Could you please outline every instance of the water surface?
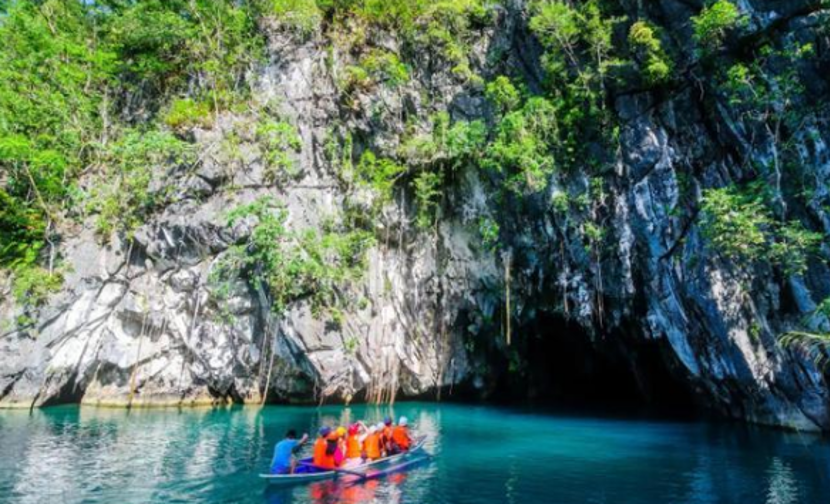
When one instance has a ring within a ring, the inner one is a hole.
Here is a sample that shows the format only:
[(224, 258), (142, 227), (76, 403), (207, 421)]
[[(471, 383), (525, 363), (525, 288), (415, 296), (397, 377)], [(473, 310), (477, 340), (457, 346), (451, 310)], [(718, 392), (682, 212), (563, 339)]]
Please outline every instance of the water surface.
[(132, 503), (145, 502), (345, 503), (352, 502), (405, 503), (700, 503), (777, 504), (829, 502), (830, 490), (830, 442), (819, 437), (730, 424), (594, 417), (464, 405), (407, 403), (394, 406), (394, 415), (407, 415), (417, 431), (430, 435), (427, 451), (434, 455), (432, 461), (386, 479), (349, 486), (329, 482), (284, 490), (268, 489), (256, 475), (267, 468), (274, 444), (288, 427), (310, 432), (323, 423), (343, 423), (356, 417), (377, 421), (390, 410), (371, 407), (285, 407), (132, 411), (69, 407), (53, 408), (34, 412), (0, 411), (0, 502)]

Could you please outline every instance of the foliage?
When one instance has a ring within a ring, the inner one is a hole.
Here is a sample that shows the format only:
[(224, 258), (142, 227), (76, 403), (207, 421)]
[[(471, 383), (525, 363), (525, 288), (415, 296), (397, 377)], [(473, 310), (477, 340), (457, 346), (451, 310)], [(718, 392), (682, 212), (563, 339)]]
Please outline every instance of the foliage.
[(265, 176), (271, 182), (284, 182), (286, 178), (295, 178), (299, 173), (295, 161), (292, 157), (292, 153), (299, 153), (303, 144), (296, 128), (288, 122), (275, 120), (266, 118), (259, 121), (256, 127), (256, 137), (263, 152), (263, 158), (266, 165)]
[(787, 274), (800, 274), (805, 271), (808, 255), (816, 251), (822, 240), (821, 234), (808, 231), (797, 221), (782, 223), (775, 220), (764, 202), (758, 186), (743, 188), (731, 186), (722, 188), (705, 190), (702, 209), (703, 213), (702, 229), (704, 236), (711, 242), (719, 253), (741, 265), (762, 261), (767, 261), (783, 268)]
[[(137, 154), (133, 148), (139, 143), (114, 110), (127, 109), (126, 118), (137, 110), (150, 119), (159, 110), (165, 110), (165, 121), (177, 131), (193, 125), (207, 125), (209, 107), (217, 110), (246, 95), (241, 76), (263, 54), (264, 40), (258, 33), (248, 4), (223, 0), (150, 0), (139, 2), (86, 2), (57, 0), (5, 2), (0, 20), (0, 183), (0, 267), (11, 268), (22, 291), (44, 293), (50, 290), (31, 287), (45, 258), (42, 253), (67, 217), (79, 214), (77, 178), (82, 173), (100, 174), (99, 189), (92, 206), (102, 211), (98, 227), (103, 233), (113, 229), (132, 230), (154, 204), (145, 184), (157, 165), (138, 166), (141, 162), (154, 163), (171, 152)], [(164, 106), (168, 97), (186, 92), (192, 97)]]
[(408, 82), (410, 77), (408, 66), (401, 62), (397, 55), (389, 51), (378, 49), (372, 49), (362, 57), (358, 65), (350, 65), (345, 68), (339, 83), (340, 87), (348, 93), (357, 90), (367, 90), (376, 85), (382, 83), (394, 89)]
[(520, 104), (521, 97), (518, 91), (507, 76), (499, 76), (486, 85), (486, 95), (489, 101), (494, 104), (499, 113), (503, 114), (513, 110)]
[(488, 148), (483, 165), (506, 175), (505, 187), (516, 194), (534, 193), (545, 189), (551, 176), (580, 164), (599, 167), (611, 157), (618, 128), (613, 112), (606, 104), (609, 69), (621, 64), (612, 40), (614, 28), (625, 19), (608, 10), (608, 4), (595, 0), (573, 3), (556, 0), (534, 0), (529, 7), (531, 16), (529, 26), (544, 48), (543, 63), (547, 80), (547, 94), (528, 98), (518, 109), (506, 114), (496, 127), (495, 138)]
[(0, 261), (7, 265), (24, 260), (29, 262), (37, 260), (24, 252), (31, 247), (41, 247), (80, 167), (89, 157), (90, 148), (97, 138), (102, 124), (98, 112), (102, 104), (102, 93), (113, 77), (115, 56), (111, 50), (95, 46), (90, 36), (95, 30), (81, 3), (50, 0), (37, 5), (30, 2), (13, 2), (0, 22), (0, 90), (0, 173), (0, 193), (4, 207), (0, 212), (0, 235), (4, 237), (0, 252)]
[(478, 230), (485, 248), (491, 251), (495, 250), (498, 244), (500, 231), (500, 226), (495, 220), (485, 217), (481, 217), (478, 221)]
[(137, 130), (132, 130), (125, 133), (123, 137), (108, 147), (104, 154), (106, 165), (106, 182), (99, 185), (92, 205), (99, 213), (97, 219), (97, 232), (105, 237), (114, 231), (125, 232), (128, 236), (169, 196), (163, 188), (153, 189), (152, 181), (160, 175), (163, 167), (191, 162), (194, 154), (191, 146), (167, 132), (155, 131), (142, 132)]
[(705, 51), (713, 51), (719, 49), (730, 32), (744, 25), (746, 21), (735, 4), (729, 0), (718, 0), (710, 5), (703, 8), (699, 15), (691, 18), (695, 40)]
[(442, 194), (441, 187), (441, 174), (427, 171), (422, 171), (415, 177), (414, 182), (415, 196), (418, 208), (416, 219), (416, 225), (422, 229), (426, 229), (433, 225), (437, 217), (437, 210), (440, 205), (440, 198)]
[(149, 1), (115, 3), (111, 10), (101, 9), (108, 26), (105, 41), (118, 53), (120, 70), (129, 86), (140, 90), (149, 87), (162, 96), (185, 88), (200, 101), (210, 102), (216, 110), (229, 106), (235, 100), (244, 95), (243, 74), (255, 62), (263, 57), (264, 40), (256, 28), (255, 19), (249, 3), (226, 0), (147, 0)]
[(59, 290), (62, 284), (63, 279), (61, 273), (55, 271), (51, 272), (44, 268), (36, 266), (27, 266), (14, 269), (15, 279), (12, 289), (12, 294), (17, 302), (22, 305), (29, 306), (37, 306), (43, 303), (47, 299), (49, 295)]
[(400, 37), (406, 46), (408, 54), (415, 55), (421, 53), (430, 56), (436, 56), (451, 66), (452, 72), (460, 78), (466, 80), (477, 80), (477, 76), (472, 72), (469, 59), (470, 45), (474, 40), (474, 32), (476, 28), (486, 25), (492, 18), (492, 11), (484, 0), (370, 0), (358, 1), (318, 0), (317, 5), (332, 18), (355, 18), (370, 26), (370, 30), (390, 30)]
[(673, 64), (663, 49), (662, 44), (656, 33), (656, 28), (647, 22), (639, 21), (630, 26), (628, 38), (629, 43), (640, 65), (642, 74), (646, 83), (650, 85), (660, 84), (669, 80), (673, 68)]
[(416, 219), (417, 226), (423, 229), (431, 226), (436, 218), (442, 192), (441, 186), (447, 174), (455, 170), (465, 163), (478, 161), (482, 149), (486, 142), (486, 125), (481, 121), (457, 121), (452, 123), (448, 113), (443, 112), (433, 115), (430, 119), (432, 130), (427, 134), (415, 135), (405, 141), (399, 149), (399, 154), (410, 166), (421, 169), (412, 182), (418, 209)]
[[(745, 142), (753, 149), (770, 152), (770, 156), (755, 156), (753, 167), (762, 175), (772, 190), (773, 208), (779, 218), (786, 214), (786, 205), (783, 194), (788, 167), (797, 167), (803, 163), (798, 140), (805, 128), (818, 113), (814, 103), (805, 100), (805, 85), (800, 79), (799, 68), (803, 60), (815, 52), (812, 44), (786, 40), (778, 48), (765, 43), (754, 49), (748, 59), (734, 63), (716, 77), (720, 81), (719, 90), (729, 103), (728, 109), (734, 121), (739, 121)], [(804, 182), (792, 177), (796, 184)]]
[[(757, 122), (783, 121), (788, 127), (795, 129), (803, 116), (802, 112), (794, 105), (804, 91), (804, 86), (799, 79), (797, 67), (802, 60), (813, 52), (813, 46), (809, 44), (795, 44), (784, 49), (777, 50), (767, 45), (761, 47), (756, 57), (749, 63), (738, 62), (729, 67), (722, 79), (721, 89), (729, 100), (729, 104), (744, 118)], [(776, 71), (769, 70), (772, 68), (781, 69)]]
[(236, 207), (228, 215), (228, 226), (232, 227), (243, 221), (252, 223), (251, 231), (244, 242), (230, 248), (227, 256), (218, 267), (218, 276), (222, 278), (241, 273), (254, 282), (260, 282), (267, 287), (275, 313), (283, 313), (290, 303), (304, 299), (310, 300), (313, 310), (318, 311), (324, 307), (336, 307), (340, 296), (337, 291), (349, 282), (359, 278), (366, 267), (365, 252), (374, 243), (371, 235), (363, 231), (326, 230), (322, 232), (312, 229), (297, 231), (288, 228), (288, 211), (272, 198), (264, 197), (249, 204)]
[(212, 126), (213, 120), (209, 105), (203, 102), (197, 102), (189, 98), (174, 100), (169, 107), (163, 118), (164, 123), (174, 131), (183, 132), (195, 127), (208, 128)]
[(596, 100), (603, 98), (597, 94), (603, 87), (609, 66), (618, 62), (612, 57), (613, 46), (611, 39), (614, 27), (622, 18), (605, 15), (598, 1), (592, 0), (573, 6), (560, 0), (537, 0), (531, 3), (531, 13), (530, 28), (547, 50), (543, 60), (547, 72), (554, 83), (565, 87), (564, 95), (587, 100), (591, 106), (596, 106)]
[[(825, 370), (830, 358), (830, 333), (805, 330), (794, 330), (783, 334), (780, 339), (781, 344), (787, 347), (794, 347), (806, 352), (813, 360), (818, 367)], [(830, 296), (818, 304), (811, 318), (819, 317), (825, 319), (824, 326), (826, 328), (827, 319), (830, 319)]]
[(546, 188), (550, 177), (554, 173), (560, 161), (565, 162), (558, 154), (570, 161), (568, 140), (563, 140), (559, 133), (558, 117), (559, 112), (551, 101), (541, 97), (532, 97), (520, 109), (507, 114), (497, 126), (495, 139), (488, 145), (482, 164), (483, 168), (506, 175), (506, 187), (518, 194), (541, 191)]
[(486, 125), (481, 121), (461, 121), (451, 122), (448, 112), (440, 112), (433, 115), (430, 119), (431, 129), (428, 134), (420, 134), (412, 136), (404, 141), (398, 151), (399, 156), (407, 161), (411, 165), (438, 165), (437, 169), (454, 169), (466, 162), (476, 160), (480, 155), (481, 150), (486, 143), (487, 131)]
[(263, 0), (265, 15), (271, 15), (280, 26), (299, 35), (304, 38), (309, 36), (318, 29), (322, 21), (322, 12), (315, 0)]
[(392, 199), (393, 191), (397, 179), (406, 171), (403, 166), (388, 158), (378, 158), (372, 151), (368, 150), (363, 153), (355, 170), (356, 177), (358, 184), (370, 188), (374, 191), (378, 198), (377, 205), (383, 205)]
[(397, 87), (406, 83), (410, 79), (409, 70), (405, 64), (401, 62), (397, 55), (388, 51), (377, 49), (373, 49), (361, 59), (361, 66), (370, 76), (377, 81), (383, 82), (392, 87)]
[(551, 205), (555, 212), (562, 215), (566, 215), (569, 209), (570, 204), (568, 194), (562, 190), (558, 192), (554, 193), (551, 199)]

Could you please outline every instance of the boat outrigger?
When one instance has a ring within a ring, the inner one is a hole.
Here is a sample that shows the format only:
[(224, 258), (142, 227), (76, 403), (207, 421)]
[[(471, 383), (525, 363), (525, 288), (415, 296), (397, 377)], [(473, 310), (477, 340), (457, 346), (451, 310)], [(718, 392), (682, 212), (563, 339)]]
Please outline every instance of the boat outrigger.
[(341, 475), (355, 476), (361, 479), (374, 479), (388, 473), (392, 470), (396, 470), (411, 466), (416, 462), (420, 462), (422, 459), (406, 462), (383, 471), (369, 472), (363, 471), (385, 464), (401, 461), (421, 451), (427, 437), (422, 437), (406, 452), (389, 456), (346, 469), (325, 470), (312, 465), (312, 458), (306, 458), (300, 460), (294, 473), (288, 474), (260, 474), (259, 477), (265, 479), (271, 485), (293, 485), (334, 479)]

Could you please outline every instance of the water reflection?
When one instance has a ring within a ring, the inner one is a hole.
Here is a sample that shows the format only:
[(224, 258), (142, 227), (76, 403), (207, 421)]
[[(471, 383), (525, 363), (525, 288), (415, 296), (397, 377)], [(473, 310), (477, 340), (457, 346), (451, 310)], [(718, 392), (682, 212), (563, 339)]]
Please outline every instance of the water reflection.
[[(647, 503), (745, 503), (788, 504), (825, 501), (830, 491), (830, 446), (823, 438), (735, 426), (536, 414), (529, 412), (459, 405), (399, 404), (393, 409), (358, 406), (313, 408), (288, 407), (135, 411), (81, 408), (61, 408), (32, 412), (0, 412), (0, 502), (145, 502), (358, 503), (450, 503), (610, 502), (622, 504)], [(256, 475), (268, 468), (273, 446), (288, 428), (312, 432), (322, 424), (346, 424), (360, 418), (375, 423), (387, 416), (407, 416), (418, 432), (429, 436), (426, 450), (435, 456), (431, 462), (375, 480), (356, 483), (348, 478), (290, 488), (269, 488)]]
[(793, 472), (789, 465), (777, 457), (773, 457), (768, 471), (769, 479), (769, 488), (767, 492), (766, 504), (793, 504), (798, 502), (798, 487), (794, 477)]

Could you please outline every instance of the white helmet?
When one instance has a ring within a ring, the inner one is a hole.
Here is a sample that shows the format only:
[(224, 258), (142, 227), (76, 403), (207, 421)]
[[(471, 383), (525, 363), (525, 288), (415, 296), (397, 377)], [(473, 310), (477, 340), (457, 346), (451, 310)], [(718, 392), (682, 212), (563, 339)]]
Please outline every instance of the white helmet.
[(404, 426), (404, 427), (408, 425), (408, 420), (405, 416), (401, 416), (403, 417), (400, 417), (399, 422), (398, 422), (400, 426)]

